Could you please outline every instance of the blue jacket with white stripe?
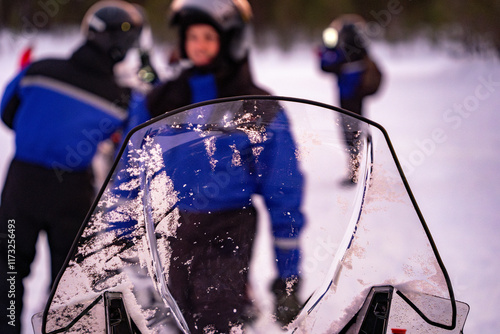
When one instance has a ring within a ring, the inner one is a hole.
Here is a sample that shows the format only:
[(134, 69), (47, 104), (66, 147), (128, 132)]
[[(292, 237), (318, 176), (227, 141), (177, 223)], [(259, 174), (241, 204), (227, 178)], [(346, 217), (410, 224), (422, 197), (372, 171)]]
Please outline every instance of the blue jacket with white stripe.
[[(266, 140), (259, 145), (250, 143), (248, 136), (237, 131), (219, 137), (213, 136), (213, 156), (210, 156), (202, 142), (189, 142), (165, 151), (162, 159), (171, 162), (165, 171), (172, 179), (175, 190), (179, 192), (179, 208), (188, 212), (222, 212), (252, 206), (251, 194), (263, 195), (271, 219), (278, 270), (281, 279), (299, 275), (299, 244), (300, 234), (305, 224), (305, 219), (301, 211), (304, 181), (295, 154), (296, 145), (290, 131), (288, 118), (277, 102), (265, 102), (256, 109), (256, 117), (261, 117), (266, 125)], [(157, 86), (144, 101), (131, 108), (132, 119), (144, 121), (150, 118), (189, 104), (224, 97), (254, 95), (270, 95), (254, 83), (247, 59), (237, 64), (207, 68), (190, 68), (185, 70), (175, 79)], [(203, 125), (211, 116), (207, 109), (201, 114), (190, 113), (196, 118), (185, 122)], [(232, 150), (236, 150), (241, 153), (242, 165), (235, 168), (230, 160), (233, 155)], [(258, 146), (262, 151), (257, 155), (253, 150)]]
[(84, 44), (71, 55), (70, 59), (45, 59), (33, 63), (14, 78), (5, 89), (1, 104), (1, 116), (4, 123), (16, 132), (15, 140), (16, 148), (14, 158), (21, 161), (64, 172), (78, 172), (89, 168), (98, 144), (124, 125), (126, 120), (130, 89), (120, 87), (115, 81), (113, 70), (114, 63), (104, 54), (90, 44)]

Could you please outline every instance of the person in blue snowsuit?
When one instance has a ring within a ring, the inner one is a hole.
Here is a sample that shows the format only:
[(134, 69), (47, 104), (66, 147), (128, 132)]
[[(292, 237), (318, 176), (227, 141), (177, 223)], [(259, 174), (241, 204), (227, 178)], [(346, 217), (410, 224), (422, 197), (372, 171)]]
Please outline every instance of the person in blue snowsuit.
[[(215, 139), (213, 156), (208, 156), (204, 145), (184, 144), (163, 153), (167, 174), (172, 180), (180, 200), (177, 204), (181, 214), (175, 238), (170, 240), (173, 251), (169, 272), (169, 284), (172, 293), (182, 311), (192, 333), (200, 333), (208, 327), (219, 333), (228, 333), (231, 326), (247, 323), (255, 316), (249, 294), (248, 272), (257, 225), (257, 212), (251, 201), (251, 194), (261, 194), (265, 200), (271, 219), (278, 275), (271, 288), (276, 298), (276, 317), (283, 324), (288, 324), (297, 314), (301, 308), (297, 295), (300, 280), (299, 261), (300, 256), (299, 237), (304, 224), (304, 218), (300, 209), (302, 200), (303, 180), (295, 155), (296, 147), (288, 127), (288, 121), (282, 108), (274, 101), (263, 102), (256, 110), (266, 110), (263, 118), (268, 125), (267, 130), (274, 135), (262, 145), (263, 151), (256, 157), (252, 148), (256, 148), (242, 132)], [(149, 93), (141, 111), (144, 120), (193, 103), (224, 97), (270, 94), (254, 84), (249, 67), (247, 39), (251, 9), (247, 1), (217, 1), (179, 0), (172, 3), (171, 24), (179, 28), (179, 53), (181, 58), (190, 61), (192, 66), (183, 70), (177, 78), (159, 85)], [(240, 152), (244, 165), (228, 169), (231, 164), (232, 148)], [(210, 185), (218, 175), (229, 176), (212, 194), (205, 185)], [(205, 113), (193, 120), (193, 124), (206, 122), (211, 116)]]
[[(0, 211), (0, 261), (2, 276), (0, 285), (1, 333), (19, 333), (24, 291), (22, 280), (29, 275), (31, 264), (35, 256), (35, 247), (39, 232), (46, 231), (50, 252), (52, 282), (56, 278), (95, 196), (91, 163), (99, 143), (107, 139), (117, 130), (125, 126), (131, 90), (117, 85), (113, 71), (114, 65), (124, 59), (126, 53), (138, 39), (142, 28), (142, 18), (135, 7), (123, 1), (114, 1), (95, 5), (89, 9), (82, 23), (86, 36), (84, 43), (67, 59), (45, 59), (33, 62), (21, 71), (6, 87), (1, 103), (1, 117), (3, 122), (15, 132), (15, 153), (8, 171), (2, 193)], [(6, 309), (13, 306), (15, 310), (6, 321)], [(11, 284), (6, 285), (5, 273), (11, 280)]]
[[(340, 101), (340, 107), (359, 115), (364, 116), (363, 102), (365, 97), (377, 93), (382, 79), (382, 74), (379, 68), (369, 55), (367, 41), (362, 32), (365, 22), (360, 16), (353, 14), (345, 14), (334, 20), (323, 32), (323, 43), (320, 48), (320, 65), (322, 70), (328, 73), (332, 73), (337, 77), (338, 93)], [(361, 134), (357, 123), (352, 117), (343, 117), (342, 122), (344, 135), (349, 155), (349, 164), (350, 170), (347, 182), (352, 185), (357, 182), (358, 157), (359, 151)]]

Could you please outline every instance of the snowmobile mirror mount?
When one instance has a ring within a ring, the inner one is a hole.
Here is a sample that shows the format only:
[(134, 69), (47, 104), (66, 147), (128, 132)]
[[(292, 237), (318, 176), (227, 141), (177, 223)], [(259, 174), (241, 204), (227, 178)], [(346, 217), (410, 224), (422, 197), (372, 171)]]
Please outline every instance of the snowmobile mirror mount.
[(387, 332), (387, 326), (391, 304), (392, 296), (395, 288), (391, 286), (382, 286), (378, 287), (372, 287), (362, 307), (339, 334), (343, 334), (352, 333), (351, 328), (355, 328), (361, 324), (360, 329), (355, 331), (355, 333), (364, 334), (383, 334)]
[(134, 334), (130, 318), (128, 314), (123, 300), (123, 296), (121, 292), (115, 292), (107, 291), (103, 293), (104, 299), (104, 304), (106, 324), (106, 334)]
[[(412, 324), (419, 324), (420, 332), (424, 333), (429, 331), (438, 326), (412, 307), (412, 306), (406, 299), (403, 293), (393, 286), (375, 286), (371, 288), (361, 308), (338, 334), (346, 334), (350, 333), (363, 334), (406, 333), (407, 328)], [(422, 299), (429, 307), (437, 309), (442, 308), (448, 301), (442, 298), (435, 296), (422, 294), (420, 297), (412, 296), (415, 298)], [(461, 302), (457, 302), (457, 306), (460, 310), (459, 314), (467, 314), (469, 306)], [(459, 319), (461, 328), (464, 319)]]

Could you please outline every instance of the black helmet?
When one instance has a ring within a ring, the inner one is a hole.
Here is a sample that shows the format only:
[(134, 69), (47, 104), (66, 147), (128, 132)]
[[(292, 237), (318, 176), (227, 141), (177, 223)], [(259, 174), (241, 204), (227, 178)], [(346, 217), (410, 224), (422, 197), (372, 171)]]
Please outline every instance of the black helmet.
[(219, 32), (221, 43), (221, 52), (231, 60), (236, 62), (245, 58), (248, 53), (250, 42), (250, 22), (252, 15), (251, 7), (247, 0), (174, 0), (170, 9), (170, 25), (179, 27), (179, 40), (181, 57), (187, 58), (184, 46), (185, 38), (185, 31), (190, 24), (203, 23), (212, 25)]
[(363, 58), (367, 53), (367, 41), (364, 34), (365, 22), (360, 16), (353, 14), (347, 14), (341, 16), (333, 21), (323, 32), (323, 42), (326, 47), (332, 49), (336, 48), (341, 50), (349, 61), (355, 61)]
[(82, 22), (82, 30), (88, 41), (101, 49), (115, 62), (123, 60), (128, 50), (138, 41), (144, 22), (143, 16), (138, 7), (124, 1), (114, 0), (96, 2), (87, 12)]

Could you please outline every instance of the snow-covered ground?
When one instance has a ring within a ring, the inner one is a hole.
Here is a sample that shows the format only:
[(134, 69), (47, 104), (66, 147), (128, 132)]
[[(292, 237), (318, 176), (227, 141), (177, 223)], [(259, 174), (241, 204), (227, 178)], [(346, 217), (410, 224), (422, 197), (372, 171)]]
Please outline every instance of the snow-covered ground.
[[(500, 181), (497, 175), (500, 163), (500, 111), (500, 62), (491, 57), (480, 56), (452, 57), (445, 51), (431, 48), (426, 42), (420, 41), (396, 46), (376, 43), (372, 45), (372, 51), (385, 73), (383, 90), (376, 96), (371, 98), (366, 105), (366, 115), (386, 128), (405, 171), (406, 176), (430, 229), (451, 278), (457, 299), (468, 303), (471, 309), (464, 333), (496, 333), (500, 323), (496, 303), (500, 298), (500, 262), (497, 255), (500, 251), (500, 243), (496, 240), (500, 235), (500, 211), (495, 204), (500, 198)], [(255, 50), (252, 55), (253, 70), (257, 81), (277, 95), (299, 97), (336, 105), (336, 97), (333, 78), (319, 70), (313, 45), (299, 44), (286, 52), (271, 48)], [(43, 292), (47, 285), (47, 250), (44, 241), (39, 245), (40, 253), (29, 281), (27, 314), (37, 312), (43, 303)], [(0, 33), (0, 90), (16, 72), (18, 59), (22, 50), (30, 41), (25, 39), (14, 39), (5, 33)], [(80, 40), (73, 34), (58, 36), (37, 36), (34, 53), (35, 58), (51, 55), (67, 55)], [(2, 124), (0, 128), (0, 180), (3, 180), (13, 151), (13, 134)], [(30, 327), (25, 326), (25, 333), (31, 333)]]

